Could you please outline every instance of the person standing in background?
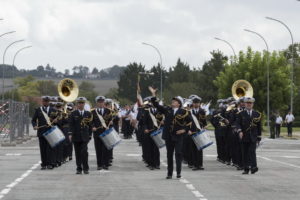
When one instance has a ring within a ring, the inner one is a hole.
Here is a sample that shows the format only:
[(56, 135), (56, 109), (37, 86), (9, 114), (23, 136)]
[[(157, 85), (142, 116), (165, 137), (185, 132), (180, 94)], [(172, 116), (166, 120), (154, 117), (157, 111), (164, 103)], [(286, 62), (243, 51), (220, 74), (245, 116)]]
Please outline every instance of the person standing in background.
[(275, 134), (278, 139), (280, 136), (281, 127), (283, 122), (283, 120), (279, 113), (278, 112), (276, 117), (275, 124), (276, 122), (275, 129)]
[(286, 116), (285, 121), (287, 125), (288, 137), (292, 137), (292, 128), (293, 122), (295, 119), (294, 115), (291, 113), (291, 111), (289, 111), (289, 112)]

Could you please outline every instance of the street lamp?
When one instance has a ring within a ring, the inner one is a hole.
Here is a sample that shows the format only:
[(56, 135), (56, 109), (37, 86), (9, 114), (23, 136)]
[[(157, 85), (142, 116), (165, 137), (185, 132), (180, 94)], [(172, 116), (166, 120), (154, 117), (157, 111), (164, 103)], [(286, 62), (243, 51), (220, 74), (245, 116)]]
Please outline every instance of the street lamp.
[(225, 43), (232, 49), (234, 56), (235, 58), (236, 56), (236, 55), (235, 51), (233, 47), (228, 41), (221, 39), (217, 37), (213, 38), (220, 41), (221, 41)]
[[(271, 137), (270, 126), (270, 80), (269, 63), (269, 58), (268, 56), (269, 52), (269, 48), (268, 44), (265, 39), (262, 35), (254, 31), (248, 29), (244, 29), (244, 31), (254, 34), (261, 38), (264, 42), (266, 46), (267, 56), (267, 124), (268, 130), (270, 134)], [(277, 135), (273, 136), (276, 137), (276, 136)]]
[(293, 99), (294, 93), (293, 95), (294, 81), (294, 77), (293, 73), (294, 69), (294, 40), (293, 35), (289, 27), (283, 22), (277, 19), (269, 17), (266, 17), (266, 19), (270, 20), (275, 21), (283, 25), (288, 31), (290, 35), (292, 43), (292, 47), (291, 54), (292, 52), (292, 56), (291, 60), (292, 58), (291, 74), (291, 94), (290, 111), (293, 112)]
[(155, 50), (158, 54), (160, 59), (160, 65), (161, 69), (160, 78), (160, 98), (162, 99), (163, 97), (162, 95), (163, 91), (163, 68), (162, 57), (160, 52), (158, 48), (151, 44), (150, 44), (143, 42), (141, 43), (144, 45), (146, 45), (151, 47), (155, 49)]
[(3, 60), (2, 75), (2, 100), (4, 103), (4, 71), (5, 57), (7, 50), (13, 45), (20, 42), (22, 42), (25, 40), (19, 40), (15, 41), (9, 44), (6, 48), (3, 54)]
[[(13, 58), (13, 62), (12, 67), (16, 66), (15, 65), (15, 61), (18, 54), (22, 51), (32, 47), (33, 46), (26, 46), (18, 50), (15, 54)], [(14, 73), (14, 67), (12, 70), (12, 78), (14, 79), (15, 74)], [(14, 98), (14, 91), (12, 91), (12, 101)], [(14, 85), (13, 88), (14, 90)]]

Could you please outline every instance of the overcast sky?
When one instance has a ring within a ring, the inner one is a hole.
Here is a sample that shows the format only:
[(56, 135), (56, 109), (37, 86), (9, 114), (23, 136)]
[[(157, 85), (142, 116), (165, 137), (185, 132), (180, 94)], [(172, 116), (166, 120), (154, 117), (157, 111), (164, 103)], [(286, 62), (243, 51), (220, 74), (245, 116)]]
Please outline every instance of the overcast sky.
[(149, 47), (141, 44), (141, 42), (148, 42), (158, 47), (162, 54), (164, 67), (174, 66), (178, 57), (195, 67), (201, 67), (205, 61), (210, 59), (210, 51), (218, 49), (231, 56), (233, 51), (225, 44), (212, 38), (219, 37), (232, 43), (236, 51), (243, 50), (250, 45), (256, 50), (264, 50), (264, 43), (256, 36), (243, 31), (244, 28), (252, 29), (262, 34), (266, 38), (271, 50), (285, 49), (290, 42), (290, 37), (286, 29), (278, 23), (265, 19), (266, 16), (277, 18), (287, 23), (294, 34), (295, 41), (299, 41), (300, 27), (300, 2), (296, 0), (0, 0), (0, 18), (4, 19), (0, 24), (0, 34), (14, 29), (18, 32), (0, 38), (0, 47), (1, 55), (7, 45), (11, 42), (18, 39), (26, 39), (26, 42), (17, 44), (7, 51), (6, 64), (11, 64), (14, 52), (25, 45), (33, 45), (33, 48), (20, 53), (16, 61), (16, 67), (32, 69), (39, 65), (45, 65), (49, 63), (62, 71), (67, 68), (71, 69), (75, 65), (83, 65), (91, 67), (106, 68), (115, 64), (126, 65), (131, 62), (141, 62), (149, 68), (160, 61), (157, 53)]

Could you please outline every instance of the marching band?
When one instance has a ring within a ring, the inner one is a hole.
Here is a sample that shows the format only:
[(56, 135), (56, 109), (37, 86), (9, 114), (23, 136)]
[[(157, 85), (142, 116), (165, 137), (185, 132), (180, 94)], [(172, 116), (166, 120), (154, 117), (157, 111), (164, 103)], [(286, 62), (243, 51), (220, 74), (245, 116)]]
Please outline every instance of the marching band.
[(174, 167), (173, 159), (175, 155), (177, 178), (181, 178), (182, 162), (194, 171), (204, 170), (203, 159), (203, 151), (213, 143), (207, 130), (209, 121), (214, 128), (217, 154), (217, 160), (226, 165), (232, 165), (238, 170), (243, 170), (243, 174), (256, 173), (258, 170), (256, 158), (256, 149), (261, 139), (261, 114), (253, 109), (254, 101), (252, 87), (247, 81), (240, 80), (234, 84), (232, 90), (233, 96), (226, 99), (219, 99), (217, 108), (212, 112), (202, 103), (202, 99), (194, 94), (185, 99), (179, 96), (172, 97), (170, 106), (164, 105), (163, 101), (157, 98), (155, 89), (149, 87), (152, 96), (143, 99), (142, 103), (134, 106), (126, 105), (121, 109), (116, 101), (98, 95), (95, 100), (95, 107), (91, 109), (85, 97), (78, 97), (78, 89), (76, 84), (72, 79), (64, 80), (59, 85), (59, 97), (42, 96), (42, 105), (36, 109), (32, 119), (32, 125), (37, 132), (39, 141), (41, 160), (41, 170), (52, 169), (72, 160), (73, 148), (74, 147), (76, 162), (76, 174), (89, 174), (88, 151), (88, 144), (93, 138), (96, 154), (97, 170), (108, 170), (113, 161), (113, 150), (121, 141), (119, 132), (123, 133), (125, 139), (131, 139), (135, 132), (137, 141), (141, 147), (142, 158), (149, 170), (160, 170), (160, 149), (166, 146), (167, 154), (167, 179), (172, 179)]

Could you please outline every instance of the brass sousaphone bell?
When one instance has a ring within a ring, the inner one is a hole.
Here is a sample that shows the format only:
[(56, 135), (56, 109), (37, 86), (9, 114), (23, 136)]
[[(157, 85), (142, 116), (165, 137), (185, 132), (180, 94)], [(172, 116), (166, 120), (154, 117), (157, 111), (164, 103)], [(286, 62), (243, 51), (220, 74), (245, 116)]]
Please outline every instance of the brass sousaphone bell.
[(253, 88), (249, 82), (245, 80), (238, 80), (234, 82), (232, 86), (232, 94), (235, 100), (237, 100), (241, 97), (253, 97)]
[[(245, 80), (238, 80), (234, 82), (232, 86), (232, 96), (233, 96), (235, 100), (237, 100), (242, 97), (253, 97), (253, 88), (249, 82)], [(227, 111), (228, 111), (232, 110), (235, 106), (234, 103), (233, 105), (229, 105), (226, 110)]]
[(58, 85), (58, 93), (62, 100), (68, 103), (71, 102), (75, 101), (78, 96), (79, 92), (79, 89), (76, 82), (72, 79), (68, 78), (64, 78), (66, 79), (61, 80)]

